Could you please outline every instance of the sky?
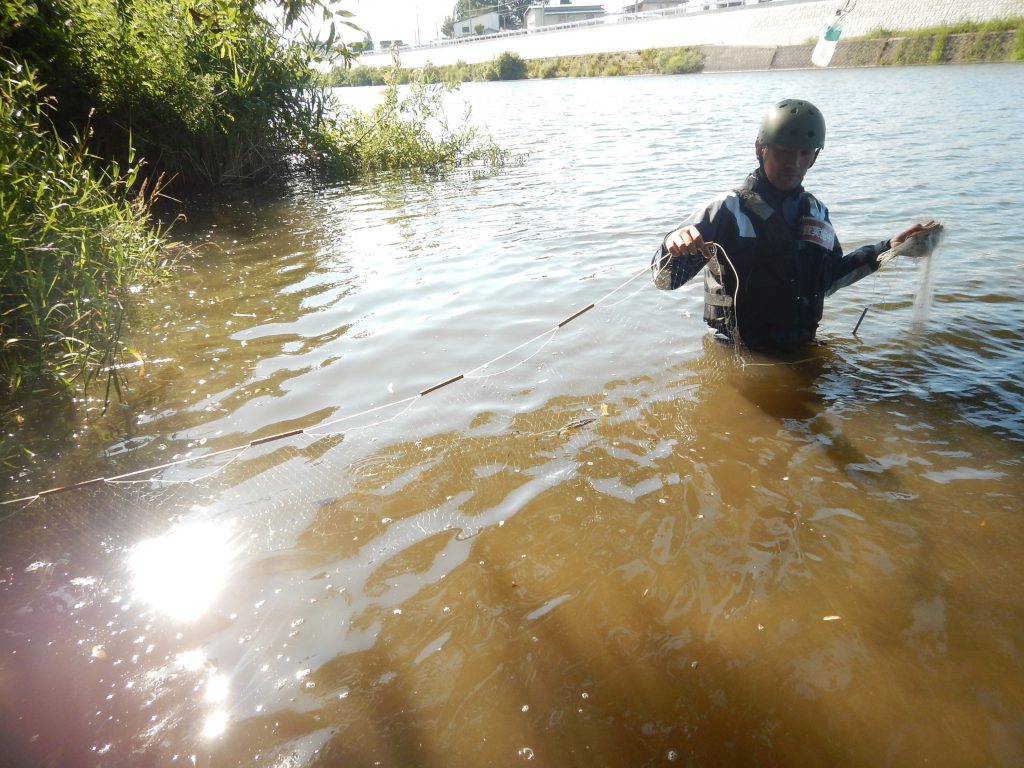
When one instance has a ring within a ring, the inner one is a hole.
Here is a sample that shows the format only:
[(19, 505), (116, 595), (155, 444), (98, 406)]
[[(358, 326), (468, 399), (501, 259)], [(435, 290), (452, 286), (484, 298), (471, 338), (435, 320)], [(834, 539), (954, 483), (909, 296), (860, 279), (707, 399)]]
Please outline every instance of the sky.
[[(341, 7), (354, 13), (354, 22), (370, 32), (375, 43), (387, 39), (400, 39), (407, 44), (424, 44), (441, 37), (440, 28), (445, 17), (451, 15), (455, 4), (455, 0), (344, 0)], [(348, 33), (345, 40), (362, 39), (359, 35)]]

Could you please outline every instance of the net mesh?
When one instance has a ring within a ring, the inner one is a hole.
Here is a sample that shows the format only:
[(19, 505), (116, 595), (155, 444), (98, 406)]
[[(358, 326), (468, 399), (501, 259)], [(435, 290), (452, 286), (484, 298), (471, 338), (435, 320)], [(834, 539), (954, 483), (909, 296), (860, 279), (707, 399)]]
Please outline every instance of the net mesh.
[[(352, 413), (340, 412), (317, 426), (262, 435), (230, 447), (208, 443), (171, 462), (121, 475), (87, 480), (2, 503), (0, 510), (9, 552), (18, 560), (53, 564), (66, 552), (108, 552), (129, 546), (186, 518), (219, 517), (229, 510), (263, 549), (294, 542), (295, 535), (337, 537), (369, 525), (372, 530), (352, 534), (354, 542), (376, 537), (389, 523), (425, 511), (438, 531), (458, 529), (468, 536), (514, 513), (516, 492), (507, 488), (559, 482), (603, 440), (602, 433), (615, 426), (617, 443), (623, 439), (623, 425), (636, 423), (650, 387), (652, 372), (632, 373), (628, 360), (609, 359), (607, 369), (581, 372), (574, 360), (580, 344), (593, 344), (595, 332), (631, 333), (632, 314), (617, 311), (618, 306), (649, 286), (646, 269), (622, 282), (602, 298), (477, 367), (443, 379), (407, 395), (395, 390), (387, 402)], [(418, 510), (409, 509), (408, 485), (416, 480)]]

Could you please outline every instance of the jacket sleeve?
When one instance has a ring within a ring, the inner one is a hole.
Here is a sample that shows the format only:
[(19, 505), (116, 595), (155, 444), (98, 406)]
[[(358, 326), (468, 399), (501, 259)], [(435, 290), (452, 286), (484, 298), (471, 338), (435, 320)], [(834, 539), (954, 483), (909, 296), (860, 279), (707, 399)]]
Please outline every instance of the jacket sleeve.
[(842, 288), (852, 284), (872, 273), (878, 269), (878, 256), (890, 248), (890, 244), (888, 240), (871, 245), (865, 245), (845, 255), (837, 239), (833, 251), (834, 266), (832, 272), (832, 283), (826, 287), (826, 295), (830, 295)]
[(669, 257), (665, 244), (664, 239), (652, 259), (653, 282), (657, 288), (665, 290), (674, 290), (687, 282), (704, 267), (706, 260), (701, 254), (690, 255), (686, 254), (675, 257)]
[[(653, 282), (658, 289), (674, 290), (686, 283), (702, 270), (708, 261), (702, 254), (689, 255), (685, 254), (675, 257), (670, 257), (665, 244), (665, 238), (672, 233), (667, 233), (652, 259)], [(681, 223), (679, 228), (692, 225), (697, 227), (705, 241), (719, 240), (723, 222), (723, 198), (719, 198), (699, 208)]]

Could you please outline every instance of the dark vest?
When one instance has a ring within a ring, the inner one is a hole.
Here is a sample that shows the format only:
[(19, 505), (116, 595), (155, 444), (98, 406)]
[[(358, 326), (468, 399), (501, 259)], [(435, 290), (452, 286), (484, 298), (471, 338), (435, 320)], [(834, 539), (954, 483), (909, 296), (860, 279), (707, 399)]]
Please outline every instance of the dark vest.
[[(727, 254), (728, 260), (720, 256), (710, 261), (706, 270), (705, 319), (713, 328), (733, 339), (737, 327), (740, 340), (749, 348), (782, 348), (800, 345), (813, 339), (822, 314), (826, 287), (831, 283), (830, 251), (819, 245), (798, 240), (780, 212), (776, 211), (754, 191), (737, 190), (741, 209), (752, 223), (757, 239), (737, 238), (740, 244)], [(799, 204), (800, 217), (807, 216), (816, 200), (808, 193), (803, 192)]]

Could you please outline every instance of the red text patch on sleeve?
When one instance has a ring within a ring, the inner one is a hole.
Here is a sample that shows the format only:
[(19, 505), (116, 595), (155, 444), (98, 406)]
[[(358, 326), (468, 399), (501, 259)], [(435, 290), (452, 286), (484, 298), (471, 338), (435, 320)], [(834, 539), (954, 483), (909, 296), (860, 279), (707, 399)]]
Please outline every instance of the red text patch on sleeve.
[(800, 219), (799, 224), (799, 236), (800, 240), (813, 243), (829, 250), (833, 248), (835, 241), (835, 233), (830, 223), (810, 216), (805, 216)]

